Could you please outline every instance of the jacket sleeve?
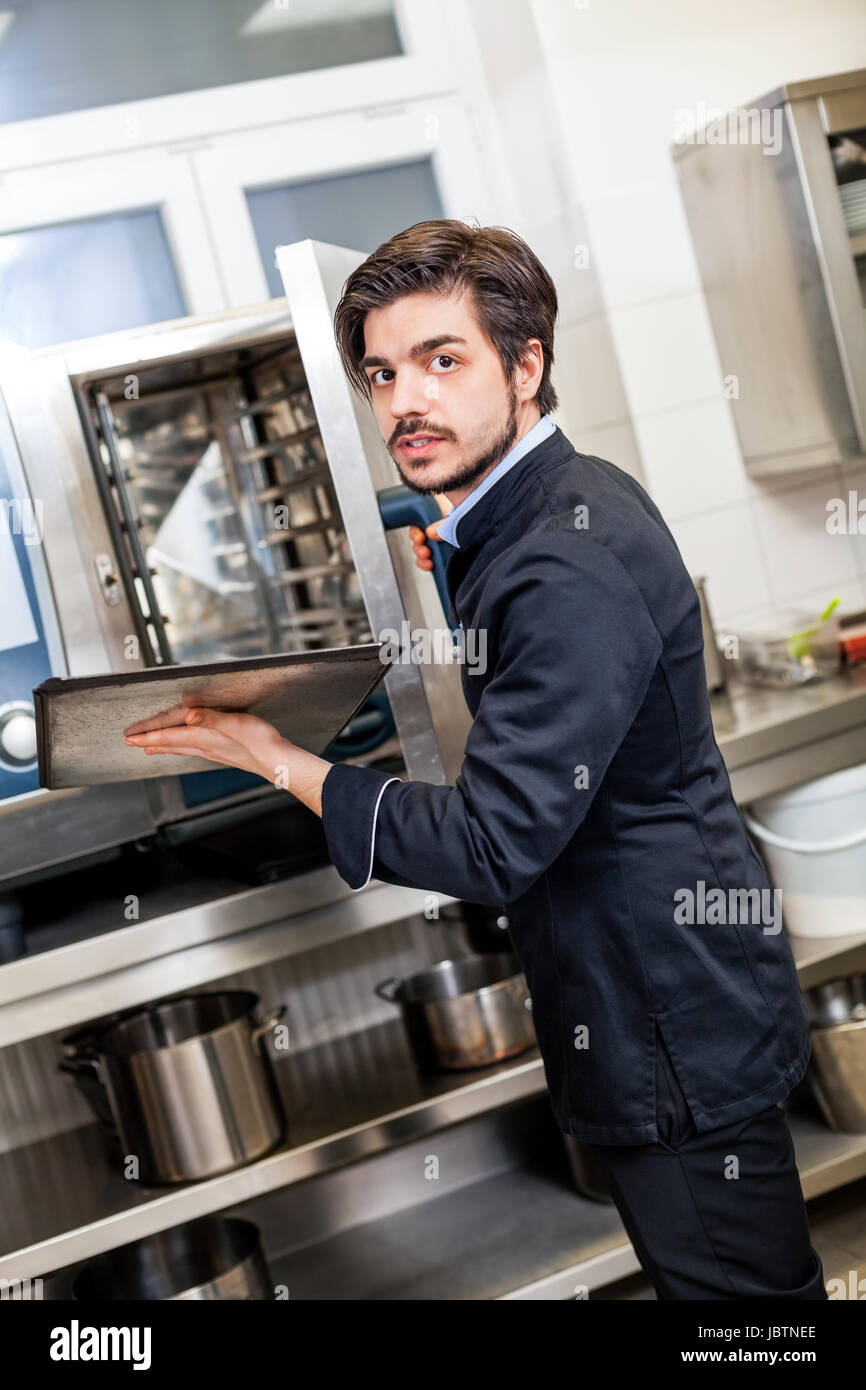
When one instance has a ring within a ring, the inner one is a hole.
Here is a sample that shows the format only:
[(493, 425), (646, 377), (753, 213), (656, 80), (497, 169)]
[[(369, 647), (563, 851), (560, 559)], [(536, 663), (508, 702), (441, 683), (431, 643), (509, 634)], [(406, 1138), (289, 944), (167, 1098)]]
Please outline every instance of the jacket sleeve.
[(584, 532), (562, 529), (534, 532), (532, 542), (498, 561), (488, 656), (496, 665), (481, 697), (466, 744), (462, 766), (453, 787), (397, 779), (374, 769), (334, 764), (322, 787), (322, 822), (331, 857), (342, 878), (357, 891), (374, 878), (486, 905), (504, 906), (520, 897), (562, 852), (584, 819), (609, 765), (640, 709), (663, 645), (639, 589), (615, 555)]

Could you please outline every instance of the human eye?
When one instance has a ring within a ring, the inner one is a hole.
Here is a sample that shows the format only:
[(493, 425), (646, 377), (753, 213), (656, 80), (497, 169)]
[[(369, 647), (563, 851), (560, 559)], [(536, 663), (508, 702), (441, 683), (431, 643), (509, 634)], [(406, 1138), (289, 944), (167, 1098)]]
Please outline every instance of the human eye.
[(392, 369), (384, 368), (380, 368), (371, 373), (369, 378), (372, 384), (377, 385), (390, 384), (388, 383), (384, 383), (375, 379), (379, 376), (381, 372), (389, 372), (393, 373)]
[[(453, 357), (448, 354), (439, 353), (431, 360), (431, 366), (436, 362), (444, 362), (455, 366), (457, 365)], [(448, 371), (450, 368), (446, 368)]]

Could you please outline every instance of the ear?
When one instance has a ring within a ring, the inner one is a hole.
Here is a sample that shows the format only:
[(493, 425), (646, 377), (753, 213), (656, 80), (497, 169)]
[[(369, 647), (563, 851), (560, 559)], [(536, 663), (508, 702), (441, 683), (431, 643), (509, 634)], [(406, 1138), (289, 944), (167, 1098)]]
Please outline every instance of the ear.
[(534, 400), (540, 386), (544, 368), (544, 355), (541, 340), (537, 338), (531, 338), (526, 341), (523, 354), (517, 368), (516, 379), (516, 389), (520, 401)]

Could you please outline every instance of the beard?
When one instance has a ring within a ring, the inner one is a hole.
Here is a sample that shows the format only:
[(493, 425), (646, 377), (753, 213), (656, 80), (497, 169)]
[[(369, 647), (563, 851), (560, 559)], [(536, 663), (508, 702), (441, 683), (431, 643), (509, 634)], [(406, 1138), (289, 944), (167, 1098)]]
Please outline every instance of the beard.
[[(501, 430), (491, 432), (480, 453), (456, 466), (452, 472), (446, 476), (437, 478), (435, 482), (422, 484), (404, 472), (398, 459), (393, 459), (403, 483), (413, 491), (422, 495), (443, 493), (472, 486), (481, 480), (513, 447), (517, 436), (517, 415), (518, 403), (516, 389), (512, 386), (509, 392), (509, 413), (507, 422)], [(439, 430), (434, 426), (430, 430), (444, 439), (454, 440), (453, 434)], [(419, 432), (425, 428), (423, 421), (418, 425), (402, 432), (408, 434)]]

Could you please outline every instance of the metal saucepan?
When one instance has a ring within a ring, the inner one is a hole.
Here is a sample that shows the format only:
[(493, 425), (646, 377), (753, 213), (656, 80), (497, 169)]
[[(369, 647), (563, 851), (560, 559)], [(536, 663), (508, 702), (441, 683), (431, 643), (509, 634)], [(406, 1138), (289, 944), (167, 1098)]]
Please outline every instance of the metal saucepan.
[(812, 1024), (811, 1055), (807, 1076), (825, 1119), (831, 1128), (839, 1132), (866, 1133), (866, 976), (861, 974), (829, 981), (805, 992)]
[[(269, 1011), (261, 1021), (254, 1016), (259, 996), (245, 990), (190, 995), (154, 1004), (124, 1015), (91, 1033), (73, 1034), (62, 1041), (67, 1057), (61, 1069), (90, 1075), (90, 1102), (105, 1123), (105, 1114), (91, 1090), (94, 1076), (105, 1089), (123, 1157), (138, 1158), (138, 1178), (145, 1183), (172, 1183), (207, 1178), (258, 1158), (277, 1145), (284, 1136), (285, 1120), (270, 1059), (261, 1041), (285, 1013), (283, 1005)], [(89, 1087), (77, 1078), (86, 1095)]]
[[(446, 932), (447, 950), (459, 956), (466, 954), (502, 953), (511, 949), (511, 942), (508, 932), (508, 919), (502, 910), (493, 907), (461, 901), (444, 905), (439, 909), (438, 918), (430, 921), (431, 926), (442, 925)], [(456, 944), (452, 949), (451, 941)]]
[(392, 976), (374, 987), (380, 998), (400, 1006), (416, 1063), (422, 1072), (461, 1070), (490, 1065), (528, 1049), (536, 1043), (526, 982), (516, 957), (510, 951), (490, 954), (475, 953), (453, 960), (446, 960), (401, 981)]
[(120, 1140), (110, 1100), (96, 1063), (96, 1043), (100, 1032), (123, 1015), (117, 1014), (99, 1024), (90, 1024), (62, 1037), (60, 1044), (64, 1060), (59, 1065), (60, 1071), (72, 1077), (79, 1092), (84, 1098), (100, 1122), (108, 1151), (113, 1161), (119, 1156), (121, 1149)]
[(613, 1204), (613, 1198), (602, 1168), (591, 1145), (563, 1132), (563, 1139), (574, 1185), (581, 1195), (591, 1200), (602, 1203)]
[(271, 1300), (275, 1296), (271, 1276), (261, 1248), (258, 1228), (251, 1222), (237, 1218), (205, 1217), (120, 1247), (94, 1259), (74, 1277), (71, 1295), (76, 1301)]
[(866, 974), (857, 974), (847, 977), (837, 978), (823, 983), (808, 990), (805, 995), (811, 1024), (815, 1028), (822, 1028), (866, 1017)]

